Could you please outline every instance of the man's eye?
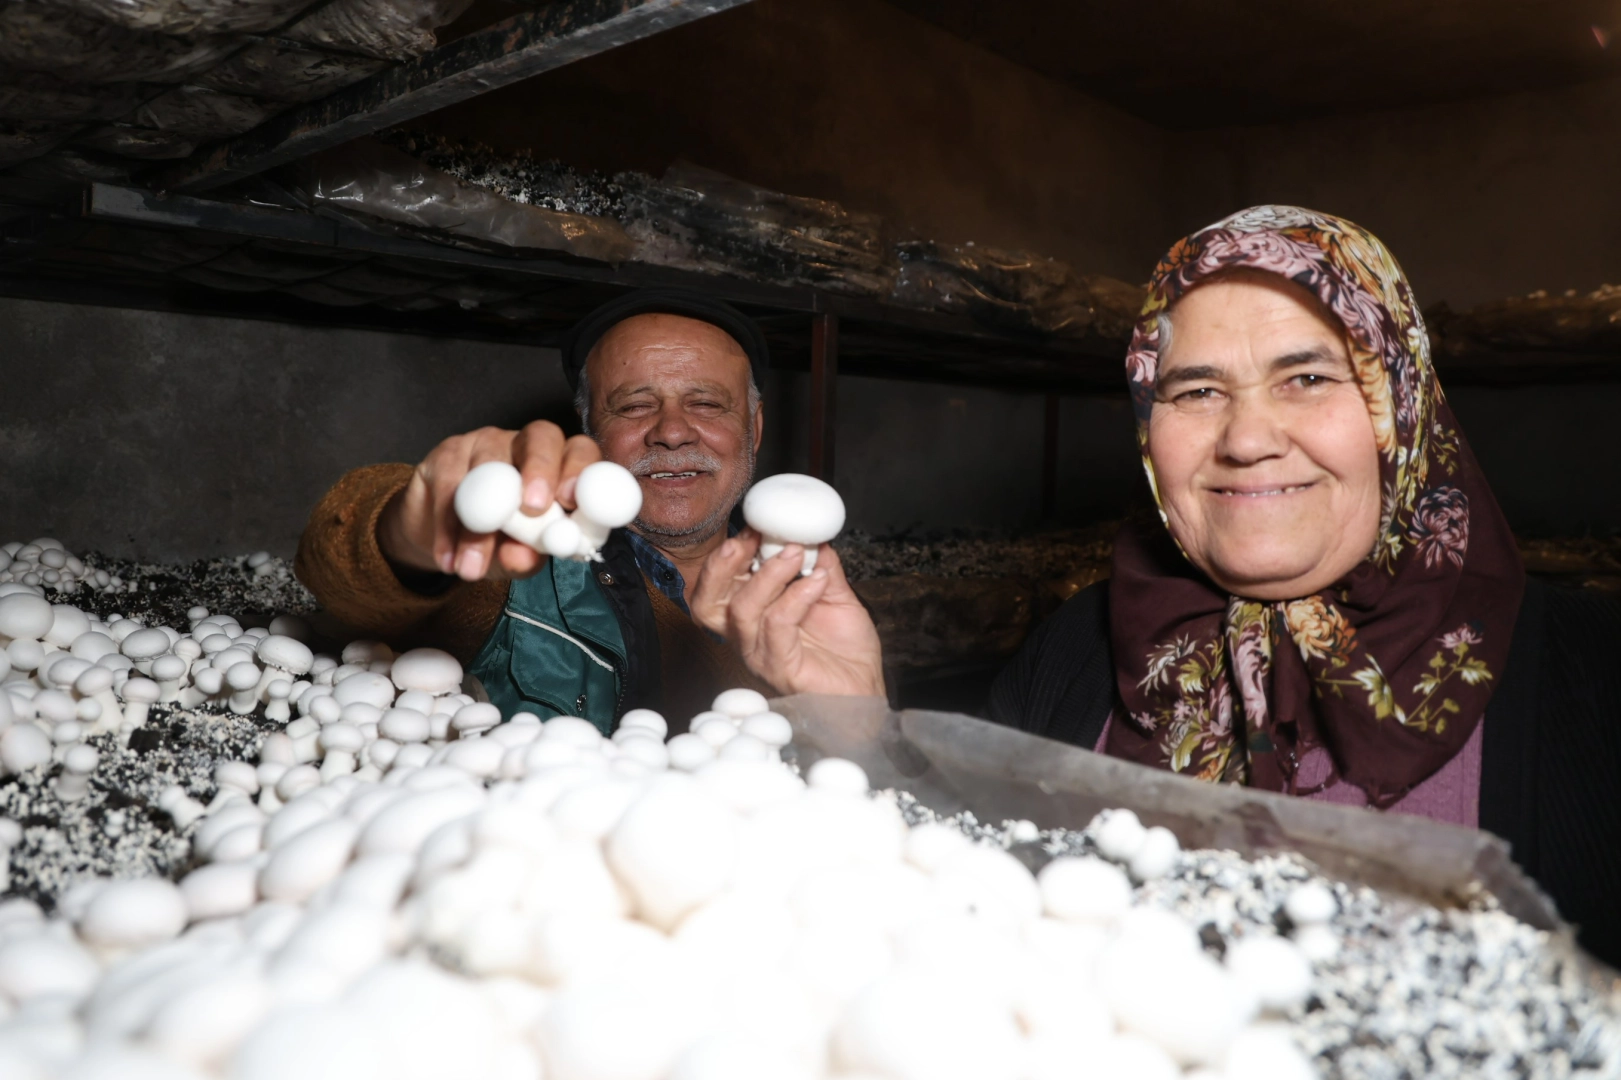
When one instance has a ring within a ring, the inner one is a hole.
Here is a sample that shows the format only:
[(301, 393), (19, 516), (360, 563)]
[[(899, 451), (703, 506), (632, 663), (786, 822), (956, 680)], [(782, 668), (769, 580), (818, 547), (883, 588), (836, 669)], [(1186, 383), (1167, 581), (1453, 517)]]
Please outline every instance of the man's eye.
[(1326, 375), (1313, 373), (1305, 373), (1295, 377), (1297, 384), (1305, 388), (1315, 388), (1327, 386), (1337, 381)]
[(1177, 402), (1198, 403), (1206, 402), (1214, 399), (1218, 392), (1214, 387), (1200, 387), (1179, 393), (1172, 399)]

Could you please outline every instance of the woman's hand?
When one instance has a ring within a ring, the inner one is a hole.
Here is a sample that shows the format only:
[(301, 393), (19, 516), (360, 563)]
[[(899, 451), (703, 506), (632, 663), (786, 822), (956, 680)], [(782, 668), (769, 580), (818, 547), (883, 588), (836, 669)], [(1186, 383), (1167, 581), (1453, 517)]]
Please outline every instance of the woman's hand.
[(566, 438), (557, 424), (537, 420), (518, 432), (490, 427), (443, 440), (416, 468), (407, 488), (382, 511), (376, 533), (382, 553), (396, 567), (453, 573), (467, 581), (528, 576), (539, 569), (546, 556), (503, 534), (474, 534), (463, 527), (452, 506), (456, 489), (470, 470), (488, 461), (510, 462), (523, 476), (523, 513), (536, 517), (556, 500), (572, 511), (575, 480), (586, 466), (602, 458), (596, 443), (584, 436)]
[(791, 544), (751, 575), (749, 568), (759, 548), (760, 536), (750, 528), (727, 540), (707, 558), (688, 602), (696, 622), (730, 640), (738, 649), (749, 668), (781, 692), (884, 696), (881, 647), (872, 619), (848, 583), (836, 552), (828, 545), (822, 545), (813, 574), (800, 578), (804, 548)]

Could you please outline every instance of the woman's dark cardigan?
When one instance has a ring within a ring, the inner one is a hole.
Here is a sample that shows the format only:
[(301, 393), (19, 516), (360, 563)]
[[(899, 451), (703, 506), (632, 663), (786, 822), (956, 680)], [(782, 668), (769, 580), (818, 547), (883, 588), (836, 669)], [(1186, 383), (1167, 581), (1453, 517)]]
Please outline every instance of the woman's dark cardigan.
[[(1594, 954), (1621, 967), (1621, 604), (1605, 594), (1544, 584), (1529, 579), (1503, 676), (1485, 712), (1479, 825), (1510, 842), (1514, 859), (1554, 898), (1563, 916), (1579, 927), (1579, 941)], [(1095, 746), (1117, 698), (1110, 642), (1107, 581), (1077, 594), (1035, 632), (993, 686), (990, 715), (1000, 722), (1035, 734), (1088, 748)]]

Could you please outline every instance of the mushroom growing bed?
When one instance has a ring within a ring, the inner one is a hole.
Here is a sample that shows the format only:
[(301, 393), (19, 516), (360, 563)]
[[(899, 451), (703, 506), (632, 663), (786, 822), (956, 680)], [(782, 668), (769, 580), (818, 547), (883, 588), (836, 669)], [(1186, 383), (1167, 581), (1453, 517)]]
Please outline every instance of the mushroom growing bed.
[(728, 691), (674, 739), (657, 713), (631, 712), (610, 739), (579, 718), (506, 717), (460, 691), (461, 667), (446, 654), (355, 641), (322, 656), (306, 645), (312, 604), (279, 560), (258, 556), (173, 569), (80, 561), (47, 541), (7, 547), (0, 574), (1, 728), (0, 839), (9, 846), (10, 886), (0, 905), (0, 1077), (509, 1078), (513, 1080), (1042, 1079), (1621, 1076), (1621, 1027), (1610, 988), (1561, 936), (1517, 922), (1488, 898), (1448, 911), (1322, 875), (1301, 857), (1183, 849), (1173, 833), (1110, 810), (1079, 831), (936, 815), (904, 791), (871, 791), (861, 766), (836, 757), (802, 758), (792, 722), (753, 691)]

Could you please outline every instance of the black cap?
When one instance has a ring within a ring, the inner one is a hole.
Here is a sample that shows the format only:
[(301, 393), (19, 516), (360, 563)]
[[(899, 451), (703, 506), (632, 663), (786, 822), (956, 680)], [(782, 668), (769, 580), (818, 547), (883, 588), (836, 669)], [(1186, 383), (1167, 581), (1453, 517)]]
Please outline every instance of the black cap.
[(578, 389), (580, 374), (592, 349), (612, 327), (633, 316), (651, 313), (674, 314), (709, 323), (723, 330), (737, 342), (749, 360), (755, 384), (760, 387), (769, 364), (769, 350), (765, 337), (756, 323), (730, 304), (695, 290), (676, 288), (644, 288), (621, 296), (600, 306), (577, 323), (562, 347), (563, 368), (571, 388)]

